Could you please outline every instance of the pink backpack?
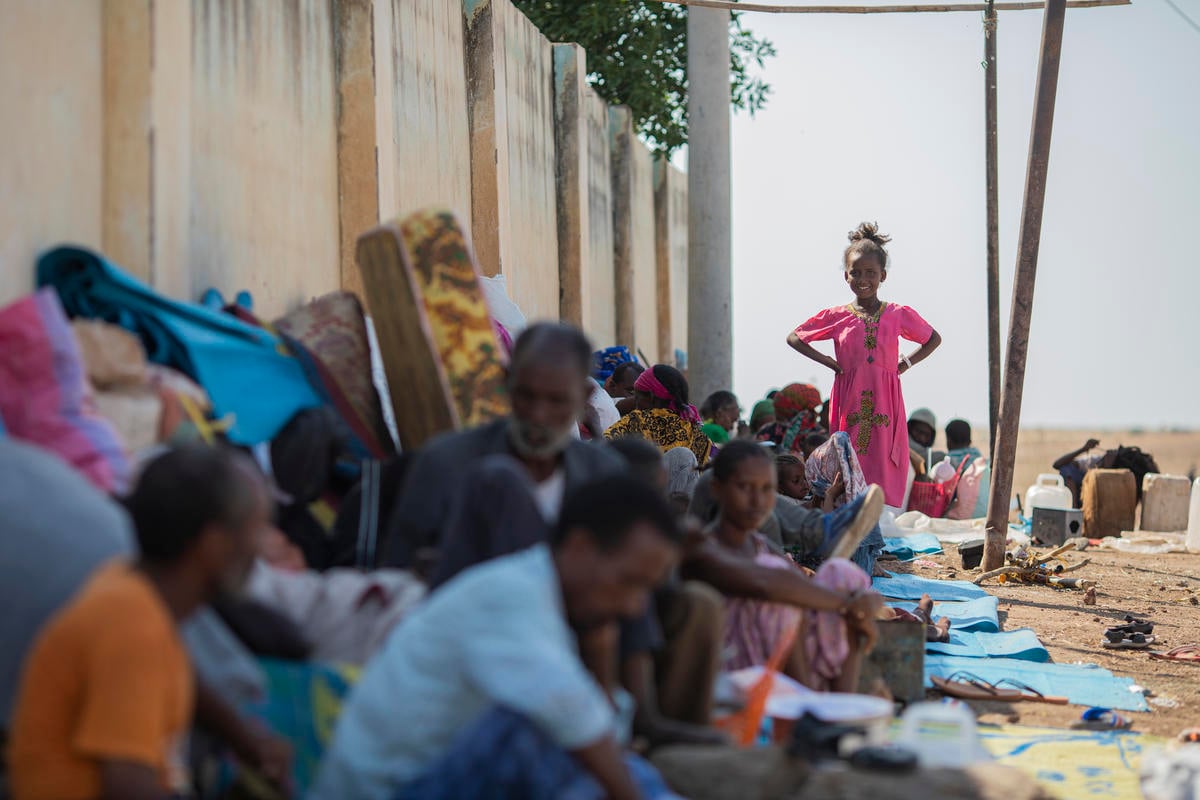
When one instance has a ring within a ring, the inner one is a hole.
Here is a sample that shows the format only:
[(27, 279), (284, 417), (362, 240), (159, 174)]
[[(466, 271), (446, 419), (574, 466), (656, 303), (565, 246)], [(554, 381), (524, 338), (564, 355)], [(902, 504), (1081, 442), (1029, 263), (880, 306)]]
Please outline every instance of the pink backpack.
[(965, 520), (977, 518), (986, 514), (990, 477), (990, 467), (987, 458), (980, 457), (975, 459), (963, 469), (957, 487), (957, 492), (946, 514), (947, 519)]

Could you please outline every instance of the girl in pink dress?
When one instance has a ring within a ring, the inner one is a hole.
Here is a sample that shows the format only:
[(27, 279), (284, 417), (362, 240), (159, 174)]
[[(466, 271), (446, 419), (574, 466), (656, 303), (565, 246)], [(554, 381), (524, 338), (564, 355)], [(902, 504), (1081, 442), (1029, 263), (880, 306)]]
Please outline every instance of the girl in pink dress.
[[(866, 481), (882, 486), (888, 505), (900, 507), (905, 494), (909, 461), (909, 447), (900, 375), (929, 356), (941, 344), (941, 337), (917, 312), (908, 307), (880, 301), (877, 290), (887, 277), (888, 256), (884, 246), (891, 239), (879, 233), (877, 225), (865, 222), (849, 235), (850, 243), (844, 254), (845, 280), (856, 298), (852, 304), (824, 310), (799, 326), (788, 336), (788, 344), (800, 353), (832, 369), (836, 376), (830, 403), (830, 432), (847, 431), (858, 455)], [(835, 358), (814, 349), (812, 342), (834, 340)], [(921, 346), (908, 356), (900, 355), (900, 338), (917, 343)]]

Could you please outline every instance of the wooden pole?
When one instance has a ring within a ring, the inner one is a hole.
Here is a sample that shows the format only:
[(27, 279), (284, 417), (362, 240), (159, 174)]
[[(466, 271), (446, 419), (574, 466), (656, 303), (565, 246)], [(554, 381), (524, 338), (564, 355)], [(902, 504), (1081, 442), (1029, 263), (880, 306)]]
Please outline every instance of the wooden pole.
[[(784, 13), (788, 14), (805, 13), (862, 14), (930, 12), (986, 12), (989, 5), (984, 3), (965, 3), (875, 6), (851, 6), (831, 5), (813, 6), (775, 5), (737, 2), (733, 0), (653, 0), (656, 2), (686, 6), (734, 10), (741, 12)], [(1091, 8), (1130, 5), (1133, 0), (1068, 0), (1066, 8)], [(1026, 2), (1001, 2), (995, 4), (995, 11), (1039, 10), (1043, 8), (1043, 3), (1030, 0)]]
[(989, 385), (989, 452), (993, 457), (995, 452), (1001, 389), (1001, 357), (1000, 338), (998, 220), (998, 132), (997, 109), (997, 17), (994, 0), (988, 0), (984, 18), (985, 70), (985, 140), (986, 172), (987, 300)]
[(996, 570), (1003, 562), (1014, 469), (1039, 248), (1066, 4), (1066, 0), (1046, 0), (1042, 38), (1042, 45), (1035, 99), (1019, 245), (1018, 258), (1011, 314), (1005, 380), (1002, 395), (995, 455), (993, 461), (988, 520), (983, 565), (983, 571)]

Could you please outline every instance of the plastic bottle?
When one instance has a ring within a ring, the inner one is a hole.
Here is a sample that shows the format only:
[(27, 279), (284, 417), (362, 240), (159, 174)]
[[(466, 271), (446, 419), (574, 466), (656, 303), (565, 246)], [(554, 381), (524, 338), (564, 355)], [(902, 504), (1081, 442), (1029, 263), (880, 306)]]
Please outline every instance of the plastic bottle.
[(1194, 481), (1191, 492), (1186, 540), (1186, 547), (1189, 552), (1200, 552), (1200, 477)]
[(1032, 520), (1033, 509), (1037, 507), (1049, 509), (1063, 509), (1070, 510), (1073, 506), (1073, 497), (1071, 491), (1065, 485), (1061, 476), (1056, 474), (1039, 474), (1034, 484), (1028, 489), (1025, 499), (1025, 512)]

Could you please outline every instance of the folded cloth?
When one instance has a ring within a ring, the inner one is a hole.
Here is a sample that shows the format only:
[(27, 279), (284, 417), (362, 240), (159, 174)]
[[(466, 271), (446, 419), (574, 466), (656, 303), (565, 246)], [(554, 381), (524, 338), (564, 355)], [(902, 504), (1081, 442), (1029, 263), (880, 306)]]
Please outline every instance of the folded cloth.
[(913, 561), (918, 555), (942, 553), (943, 549), (937, 537), (932, 534), (914, 534), (914, 535), (896, 538), (885, 537), (883, 552), (892, 554), (901, 561)]
[(53, 286), (70, 316), (105, 320), (138, 334), (151, 361), (178, 369), (198, 382), (210, 394), (217, 417), (232, 414), (236, 418), (228, 436), (237, 443), (251, 445), (269, 440), (298, 411), (321, 404), (300, 365), (287, 351), (280, 339), (269, 331), (244, 323), (230, 315), (198, 305), (169, 300), (96, 254), (80, 248), (60, 247), (39, 257), (37, 270), (39, 286)]

